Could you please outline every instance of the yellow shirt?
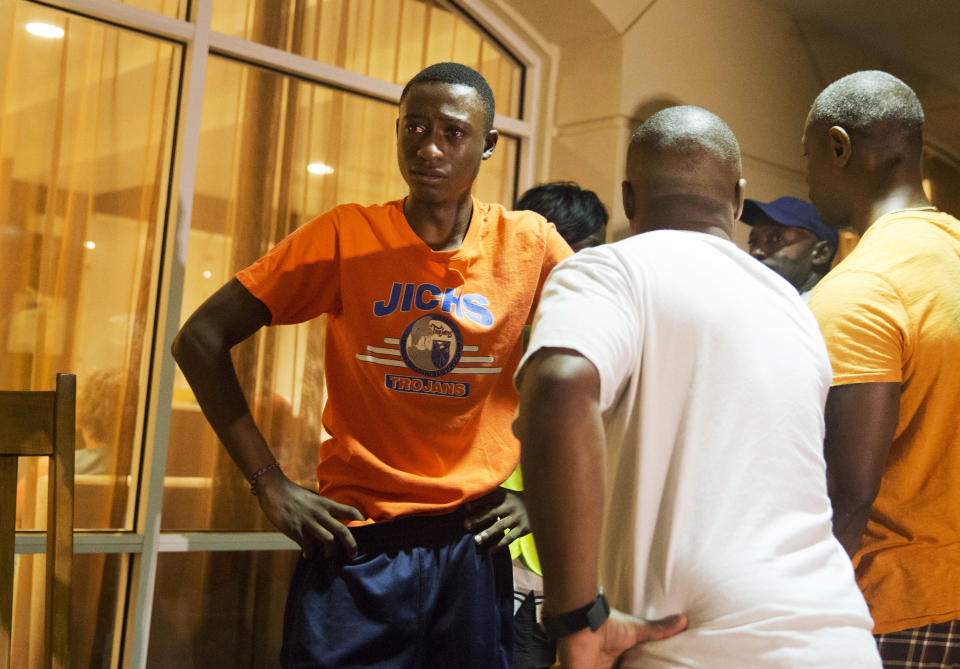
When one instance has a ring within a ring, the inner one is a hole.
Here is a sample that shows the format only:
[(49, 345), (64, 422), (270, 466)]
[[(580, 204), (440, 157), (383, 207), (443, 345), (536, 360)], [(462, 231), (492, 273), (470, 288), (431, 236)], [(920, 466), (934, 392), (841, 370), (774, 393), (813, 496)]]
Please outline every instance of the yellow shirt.
[(825, 337), (834, 370), (833, 385), (878, 382), (901, 383), (899, 418), (880, 489), (871, 511), (861, 550), (854, 556), (857, 578), (875, 621), (874, 633), (887, 633), (960, 618), (960, 221), (944, 213), (924, 210), (909, 210), (883, 215), (867, 230), (855, 250), (819, 283), (809, 301)]
[[(528, 534), (521, 537), (510, 544), (511, 559), (521, 558), (524, 565), (538, 575), (542, 577), (542, 571), (533, 535)], [(514, 491), (523, 491), (523, 485), (521, 469), (519, 465), (502, 485), (506, 489)], [(524, 336), (524, 349), (526, 346), (526, 341), (529, 330), (525, 327)]]

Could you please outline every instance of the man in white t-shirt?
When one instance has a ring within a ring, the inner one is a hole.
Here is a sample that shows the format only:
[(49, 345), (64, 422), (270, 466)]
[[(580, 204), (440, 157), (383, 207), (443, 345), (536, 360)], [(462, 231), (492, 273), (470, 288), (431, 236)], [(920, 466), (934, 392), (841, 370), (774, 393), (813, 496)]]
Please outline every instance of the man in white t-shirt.
[[(673, 107), (655, 114), (636, 131), (630, 145), (622, 199), (634, 236), (615, 244), (584, 251), (557, 266), (544, 288), (530, 344), (517, 377), (522, 399), (515, 428), (521, 439), (527, 502), (545, 576), (544, 628), (556, 638), (563, 667), (609, 667), (622, 655), (622, 667), (801, 668), (880, 668), (871, 620), (845, 553), (833, 536), (822, 449), (824, 400), (832, 378), (827, 353), (815, 320), (795, 290), (729, 241), (743, 202), (739, 146), (731, 131), (717, 116), (696, 107)], [(610, 618), (603, 592), (615, 610)]]

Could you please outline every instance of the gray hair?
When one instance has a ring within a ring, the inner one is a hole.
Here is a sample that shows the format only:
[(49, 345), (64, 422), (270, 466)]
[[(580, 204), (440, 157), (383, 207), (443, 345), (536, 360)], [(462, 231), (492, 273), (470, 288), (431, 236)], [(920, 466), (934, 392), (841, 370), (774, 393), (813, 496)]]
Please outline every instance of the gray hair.
[(878, 125), (883, 125), (885, 129), (899, 131), (902, 138), (920, 141), (924, 116), (920, 101), (912, 89), (901, 80), (883, 71), (871, 70), (857, 72), (846, 76), (832, 83), (818, 95), (813, 104), (808, 117), (808, 124), (839, 126), (850, 132), (866, 133)]

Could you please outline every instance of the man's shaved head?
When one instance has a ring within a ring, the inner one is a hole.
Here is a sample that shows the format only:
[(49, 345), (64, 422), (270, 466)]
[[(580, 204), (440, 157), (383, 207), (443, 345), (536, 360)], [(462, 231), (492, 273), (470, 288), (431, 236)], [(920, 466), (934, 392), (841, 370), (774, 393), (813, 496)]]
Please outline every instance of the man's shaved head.
[(848, 132), (865, 135), (880, 132), (888, 139), (899, 138), (919, 147), (922, 143), (922, 129), (924, 114), (920, 101), (912, 89), (897, 77), (882, 71), (872, 70), (853, 73), (836, 81), (823, 90), (814, 101), (807, 120), (808, 125), (824, 127), (840, 126)]
[(666, 151), (679, 159), (694, 162), (706, 161), (727, 166), (736, 172), (738, 177), (740, 172), (740, 149), (737, 139), (727, 125), (716, 115), (704, 109), (693, 106), (678, 106), (665, 109), (653, 115), (637, 128), (632, 137), (628, 154), (628, 163), (632, 155), (642, 150)]
[(923, 109), (915, 93), (901, 80), (885, 72), (873, 70), (857, 72), (838, 79), (819, 94), (811, 107), (804, 130), (803, 143), (810, 197), (824, 222), (833, 227), (852, 226), (861, 233), (882, 213), (881, 209), (896, 201), (905, 207), (927, 202), (921, 187)]
[(730, 128), (716, 115), (702, 108), (691, 106), (676, 106), (657, 112), (638, 127), (631, 139), (627, 157), (627, 180), (624, 184), (624, 200), (626, 212), (633, 228), (638, 231), (664, 227), (694, 229), (702, 228), (701, 222), (712, 221), (707, 227), (722, 227), (728, 235), (739, 210), (742, 188), (740, 184), (741, 162), (739, 143)]

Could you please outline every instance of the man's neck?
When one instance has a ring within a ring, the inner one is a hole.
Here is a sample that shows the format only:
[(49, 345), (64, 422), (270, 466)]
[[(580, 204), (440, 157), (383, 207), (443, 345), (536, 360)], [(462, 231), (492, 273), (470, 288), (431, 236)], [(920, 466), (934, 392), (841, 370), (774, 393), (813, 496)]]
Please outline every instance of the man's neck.
[(799, 293), (802, 294), (812, 290), (818, 282), (822, 279), (824, 275), (813, 271), (801, 285), (797, 287)]
[(694, 207), (675, 206), (658, 208), (654, 211), (650, 211), (641, 216), (642, 224), (639, 232), (659, 230), (687, 230), (716, 236), (727, 240), (731, 240), (733, 220), (730, 212)]
[(459, 249), (469, 227), (473, 207), (472, 198), (468, 192), (467, 196), (456, 202), (436, 203), (423, 202), (410, 197), (405, 198), (403, 208), (405, 217), (412, 230), (434, 251), (446, 251)]
[(890, 213), (907, 209), (920, 209), (932, 207), (922, 188), (918, 178), (915, 184), (899, 184), (879, 193), (867, 201), (855, 211), (851, 226), (861, 235), (879, 218)]

